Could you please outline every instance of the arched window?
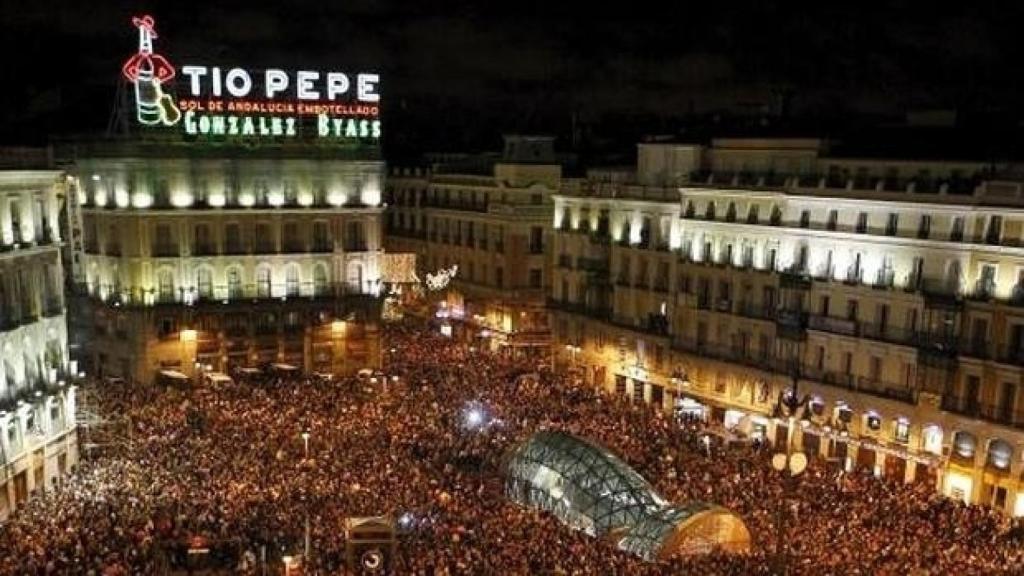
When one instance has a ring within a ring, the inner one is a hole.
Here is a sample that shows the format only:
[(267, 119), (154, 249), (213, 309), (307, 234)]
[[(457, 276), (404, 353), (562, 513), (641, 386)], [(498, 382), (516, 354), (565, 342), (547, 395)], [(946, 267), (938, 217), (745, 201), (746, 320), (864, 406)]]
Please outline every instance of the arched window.
[(210, 269), (205, 267), (197, 269), (196, 276), (196, 284), (199, 299), (211, 299), (213, 296), (212, 273)]
[(258, 267), (256, 280), (257, 286), (257, 297), (262, 298), (268, 298), (271, 294), (271, 272), (269, 267), (264, 266), (259, 268)]
[(322, 265), (317, 265), (314, 269), (314, 294), (317, 296), (322, 296), (327, 294), (327, 278), (326, 267)]
[(293, 264), (286, 269), (286, 295), (290, 297), (299, 296), (299, 270), (297, 265)]
[(175, 291), (174, 282), (173, 271), (169, 269), (161, 269), (158, 274), (158, 300), (161, 302), (173, 302), (175, 299), (174, 295)]
[(363, 268), (361, 264), (357, 262), (353, 262), (349, 264), (347, 272), (347, 289), (352, 292), (357, 293), (363, 293)]
[(227, 271), (228, 297), (232, 299), (242, 298), (242, 290), (240, 274), (238, 268), (232, 268)]

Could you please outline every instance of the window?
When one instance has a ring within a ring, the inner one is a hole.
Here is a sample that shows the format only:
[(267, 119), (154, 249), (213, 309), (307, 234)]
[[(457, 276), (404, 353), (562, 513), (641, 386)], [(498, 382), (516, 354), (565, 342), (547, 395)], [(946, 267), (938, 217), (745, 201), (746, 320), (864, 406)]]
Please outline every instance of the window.
[(736, 207), (734, 202), (730, 202), (728, 206), (726, 216), (725, 218), (727, 222), (735, 222), (736, 218)]
[(287, 268), (286, 277), (286, 292), (287, 296), (292, 297), (299, 295), (299, 272), (298, 267), (293, 265)]
[(174, 284), (173, 271), (165, 269), (159, 272), (158, 277), (158, 297), (160, 302), (170, 302), (174, 301)]
[[(366, 240), (363, 223), (358, 221), (351, 221), (346, 227), (346, 251), (363, 251), (367, 250)], [(447, 237), (447, 221), (445, 221), (445, 228), (443, 232), (444, 236)]]
[(847, 319), (851, 321), (857, 321), (858, 317), (858, 301), (854, 299), (850, 299), (847, 303)]
[(541, 288), (542, 284), (542, 271), (539, 269), (530, 269), (529, 274), (529, 282), (531, 288)]
[(197, 224), (194, 229), (194, 245), (193, 252), (197, 255), (208, 255), (213, 253), (213, 244), (211, 240), (209, 226), (205, 224)]
[(254, 239), (255, 241), (255, 249), (257, 253), (272, 253), (276, 251), (274, 238), (269, 224), (265, 223), (257, 223), (255, 227)]
[(989, 219), (985, 235), (985, 243), (990, 244), (999, 244), (1001, 239), (1002, 225), (1002, 216), (996, 215), (992, 215)]
[(931, 216), (926, 214), (925, 215), (921, 215), (918, 228), (917, 235), (918, 239), (928, 239), (930, 235), (931, 221)]
[(285, 222), (283, 226), (283, 236), (284, 252), (302, 252), (303, 250), (300, 242), (298, 226), (296, 222)]
[(826, 295), (822, 295), (820, 299), (820, 315), (825, 317), (829, 316), (830, 310), (830, 297)]
[(748, 212), (747, 219), (747, 224), (759, 224), (759, 206), (756, 204), (751, 204)]
[(504, 288), (504, 274), (503, 267), (499, 266), (495, 268), (495, 285), (500, 288)]
[(198, 295), (200, 299), (209, 299), (213, 297), (212, 282), (212, 274), (209, 268), (201, 268), (197, 270), (197, 285)]
[(229, 254), (238, 254), (243, 252), (240, 229), (239, 225), (236, 223), (228, 223), (225, 227), (225, 252)]
[(327, 294), (327, 281), (326, 266), (319, 265), (314, 268), (314, 294), (317, 296), (322, 296)]
[(889, 213), (886, 227), (885, 234), (889, 236), (895, 236), (897, 232), (898, 228), (898, 213)]
[(838, 215), (838, 211), (834, 209), (829, 211), (827, 221), (826, 228), (831, 231), (835, 231), (837, 228)]
[(868, 216), (866, 212), (859, 212), (856, 225), (856, 233), (866, 233), (868, 224)]
[(270, 269), (266, 267), (263, 267), (257, 270), (256, 280), (257, 286), (257, 296), (261, 298), (266, 298), (270, 297), (271, 291), (271, 274)]
[(705, 215), (705, 219), (710, 220), (714, 220), (716, 216), (715, 204), (714, 201), (709, 201), (706, 207)]
[(960, 216), (953, 217), (950, 233), (950, 240), (958, 242), (963, 240), (964, 226), (964, 217)]
[(773, 226), (777, 226), (781, 224), (782, 218), (782, 211), (777, 205), (773, 205), (770, 218), (770, 224)]
[(242, 296), (240, 273), (237, 268), (232, 268), (227, 271), (228, 289), (228, 295), (230, 299), (236, 299)]
[(543, 227), (535, 226), (531, 227), (530, 236), (530, 250), (531, 254), (542, 254), (544, 250), (543, 239)]
[(870, 360), (870, 372), (869, 376), (871, 380), (876, 382), (881, 381), (882, 371), (882, 361), (881, 357), (876, 356), (872, 356)]
[(802, 210), (800, 217), (799, 226), (802, 228), (810, 228), (810, 210)]
[(173, 245), (173, 240), (170, 226), (166, 224), (158, 224), (155, 229), (155, 236), (153, 250), (154, 256), (172, 256), (176, 255), (176, 251)]
[(319, 252), (331, 251), (331, 243), (328, 224), (327, 222), (317, 221), (313, 225), (313, 250)]

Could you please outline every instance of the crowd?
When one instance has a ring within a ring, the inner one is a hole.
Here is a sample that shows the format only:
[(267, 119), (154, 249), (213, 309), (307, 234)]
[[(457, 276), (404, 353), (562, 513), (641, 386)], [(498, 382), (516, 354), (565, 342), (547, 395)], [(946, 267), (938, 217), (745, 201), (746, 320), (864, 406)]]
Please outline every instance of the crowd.
[[(196, 540), (229, 563), (231, 573), (259, 574), (257, 557), (302, 553), (308, 531), (312, 557), (304, 568), (306, 574), (344, 574), (344, 522), (347, 517), (387, 515), (403, 519), (393, 573), (416, 575), (652, 575), (657, 574), (742, 575), (774, 574), (777, 503), (783, 495), (783, 482), (768, 462), (770, 452), (756, 448), (706, 450), (701, 422), (679, 422), (670, 415), (580, 386), (527, 361), (470, 348), (409, 321), (386, 329), (384, 378), (323, 381), (296, 377), (166, 392), (119, 383), (98, 387), (102, 411), (127, 423), (125, 442), (108, 444), (97, 457), (85, 461), (61, 487), (29, 500), (0, 530), (0, 575), (87, 574), (99, 575), (158, 574), (186, 562), (185, 548)], [(1024, 548), (1000, 514), (938, 497), (931, 486), (892, 484), (861, 473), (840, 475), (814, 463), (791, 491), (787, 514), (790, 573), (813, 575), (979, 575), (1024, 573)], [(735, 510), (749, 526), (754, 547), (748, 555), (711, 554), (649, 563), (568, 528), (548, 514), (523, 508), (504, 498), (500, 461), (510, 447), (541, 429), (562, 429), (609, 447), (653, 483), (660, 494), (673, 501), (707, 500)], [(486, 410), (488, 427), (466, 427), (466, 406)]]

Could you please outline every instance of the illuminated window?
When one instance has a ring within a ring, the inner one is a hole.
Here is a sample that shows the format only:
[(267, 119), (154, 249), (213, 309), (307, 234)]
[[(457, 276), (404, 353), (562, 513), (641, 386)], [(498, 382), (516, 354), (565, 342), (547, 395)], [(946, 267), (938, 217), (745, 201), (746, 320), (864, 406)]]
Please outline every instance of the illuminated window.
[(900, 417), (896, 420), (894, 424), (893, 437), (896, 442), (903, 443), (907, 443), (909, 440), (909, 421), (905, 418)]

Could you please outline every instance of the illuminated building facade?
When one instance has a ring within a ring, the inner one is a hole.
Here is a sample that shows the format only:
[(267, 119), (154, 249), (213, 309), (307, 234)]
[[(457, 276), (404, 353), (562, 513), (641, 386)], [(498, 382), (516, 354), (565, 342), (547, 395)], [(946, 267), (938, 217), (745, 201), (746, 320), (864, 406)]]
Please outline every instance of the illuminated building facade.
[(561, 166), (555, 162), (552, 137), (506, 136), (503, 155), (474, 170), (440, 162), (432, 169), (392, 169), (386, 187), (388, 252), (416, 252), (421, 276), (458, 265), (451, 289), (437, 292), (438, 297), (446, 297), (447, 313), (462, 320), (496, 346), (505, 345), (520, 348), (547, 349), (550, 339), (545, 303), (548, 270), (546, 248), (552, 205), (551, 197), (561, 182)]
[(163, 143), (142, 140), (68, 146), (63, 155), (77, 186), (77, 209), (71, 219), (75, 241), (75, 282), (84, 298), (75, 319), (89, 351), (88, 359), (96, 373), (148, 381), (164, 371), (195, 377), (197, 370), (229, 371), (235, 368), (283, 364), (310, 371), (344, 373), (379, 364), (378, 309), (375, 296), (380, 290), (382, 163), (363, 152), (305, 144), (270, 143), (247, 147), (200, 143)]
[[(966, 162), (898, 161), (833, 155), (822, 141), (721, 139), (708, 145), (640, 144), (637, 171), (593, 171), (587, 178), (565, 181), (555, 200), (551, 305), (557, 352), (589, 381), (621, 394), (707, 419), (777, 443), (792, 437), (798, 449), (848, 468), (863, 467), (894, 480), (929, 483), (948, 496), (1024, 515), (1024, 397), (1024, 186), (1010, 175), (1013, 166)], [(779, 417), (778, 405), (795, 380), (800, 407), (795, 418)]]
[(61, 253), (61, 212), (64, 206), (66, 183), (60, 171), (48, 170), (45, 152), (20, 148), (0, 152), (0, 353), (0, 521), (31, 495), (57, 483), (62, 475), (77, 464), (78, 457), (75, 420), (75, 388), (68, 384), (73, 365), (68, 355)]

